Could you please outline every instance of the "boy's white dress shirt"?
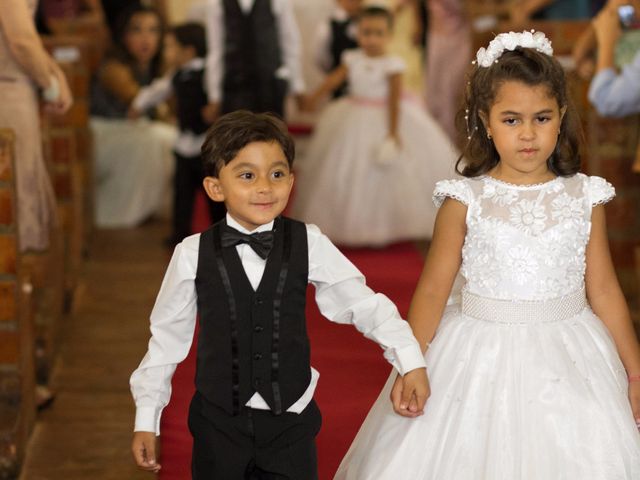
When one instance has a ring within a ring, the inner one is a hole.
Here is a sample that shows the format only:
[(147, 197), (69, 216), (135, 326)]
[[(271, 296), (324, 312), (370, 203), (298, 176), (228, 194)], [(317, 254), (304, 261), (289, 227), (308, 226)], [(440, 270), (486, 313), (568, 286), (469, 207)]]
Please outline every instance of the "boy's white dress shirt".
[[(283, 64), (276, 73), (277, 77), (289, 80), (289, 93), (298, 94), (304, 93), (305, 87), (301, 64), (301, 54), (302, 48), (300, 35), (290, 0), (271, 0), (271, 8), (278, 24), (278, 32)], [(221, 0), (208, 0), (205, 22), (207, 37), (208, 54), (207, 61), (207, 90), (210, 102), (217, 103), (221, 101), (221, 89), (224, 72), (223, 58), (224, 52), (224, 12)], [(241, 10), (246, 14), (250, 12), (256, 0), (237, 0)]]
[[(200, 233), (186, 238), (176, 248), (168, 267), (150, 317), (152, 335), (147, 353), (130, 378), (131, 390), (137, 407), (134, 431), (155, 431), (158, 435), (161, 412), (169, 402), (171, 391), (171, 379), (176, 367), (188, 354), (193, 338), (197, 313), (195, 281), (198, 260)], [(395, 305), (385, 296), (374, 292), (366, 286), (364, 277), (315, 225), (307, 225), (309, 280), (316, 288), (315, 299), (321, 313), (333, 322), (353, 325), (365, 336), (380, 344), (385, 351), (384, 356), (402, 375), (414, 369), (426, 366), (420, 347), (409, 326), (400, 316)], [(239, 244), (236, 248), (247, 276), (254, 289), (258, 287), (267, 261), (258, 256), (248, 244)], [(312, 399), (320, 374), (312, 367), (310, 384), (302, 396), (286, 411), (301, 413)], [(244, 233), (253, 233), (273, 229), (273, 221), (249, 232), (227, 214), (227, 224)], [(265, 400), (256, 392), (246, 405), (254, 409), (269, 410)]]

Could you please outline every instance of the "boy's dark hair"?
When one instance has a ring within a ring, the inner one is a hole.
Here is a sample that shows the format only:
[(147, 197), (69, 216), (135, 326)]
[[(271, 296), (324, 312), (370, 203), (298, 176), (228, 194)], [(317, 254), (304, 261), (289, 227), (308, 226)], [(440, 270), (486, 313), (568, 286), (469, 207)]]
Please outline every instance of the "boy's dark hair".
[(356, 18), (357, 23), (358, 22), (365, 18), (371, 18), (378, 17), (386, 19), (387, 22), (390, 29), (393, 27), (393, 14), (387, 9), (383, 7), (379, 6), (369, 6), (362, 8)]
[(481, 112), (488, 118), (489, 112), (501, 85), (509, 81), (521, 82), (529, 86), (545, 85), (550, 95), (555, 98), (560, 108), (566, 107), (566, 111), (561, 123), (556, 148), (547, 161), (549, 170), (559, 176), (569, 176), (578, 172), (580, 167), (583, 135), (578, 115), (568, 93), (566, 77), (562, 67), (556, 59), (535, 49), (518, 47), (513, 51), (508, 51), (502, 54), (497, 62), (488, 67), (473, 66), (465, 94), (465, 109), (459, 112), (457, 117), (458, 129), (465, 132), (468, 140), (465, 148), (456, 164), (456, 171), (466, 177), (475, 177), (484, 174), (493, 168), (499, 161), (499, 156), (492, 140), (488, 138), (485, 127), (480, 117)]
[(205, 57), (207, 53), (207, 49), (205, 28), (201, 24), (194, 22), (189, 22), (172, 27), (169, 31), (169, 33), (173, 34), (178, 44), (183, 47), (193, 47), (197, 57)]
[(220, 170), (234, 159), (239, 151), (250, 143), (257, 142), (279, 143), (291, 169), (295, 155), (295, 149), (294, 142), (284, 122), (274, 114), (268, 113), (255, 113), (245, 110), (239, 110), (222, 116), (209, 128), (201, 150), (205, 174), (209, 176), (218, 177)]

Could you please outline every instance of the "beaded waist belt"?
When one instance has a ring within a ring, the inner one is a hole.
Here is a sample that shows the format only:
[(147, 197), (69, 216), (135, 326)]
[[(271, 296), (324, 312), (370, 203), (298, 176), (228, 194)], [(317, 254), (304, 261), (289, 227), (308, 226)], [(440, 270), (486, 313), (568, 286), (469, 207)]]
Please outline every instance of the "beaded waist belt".
[(587, 305), (584, 288), (567, 295), (547, 300), (504, 300), (482, 297), (463, 290), (462, 295), (462, 313), (467, 316), (486, 321), (504, 324), (527, 324), (555, 322), (568, 319), (580, 313)]

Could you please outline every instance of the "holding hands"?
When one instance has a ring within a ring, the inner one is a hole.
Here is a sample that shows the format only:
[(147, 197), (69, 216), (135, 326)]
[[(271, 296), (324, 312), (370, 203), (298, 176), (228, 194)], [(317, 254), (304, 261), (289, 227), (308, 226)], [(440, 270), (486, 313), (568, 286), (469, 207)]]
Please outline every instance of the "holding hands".
[(410, 418), (414, 418), (423, 414), (425, 404), (430, 394), (430, 388), (427, 376), (426, 368), (419, 368), (411, 371), (402, 376), (398, 375), (393, 386), (391, 394), (391, 399), (394, 410), (399, 415)]

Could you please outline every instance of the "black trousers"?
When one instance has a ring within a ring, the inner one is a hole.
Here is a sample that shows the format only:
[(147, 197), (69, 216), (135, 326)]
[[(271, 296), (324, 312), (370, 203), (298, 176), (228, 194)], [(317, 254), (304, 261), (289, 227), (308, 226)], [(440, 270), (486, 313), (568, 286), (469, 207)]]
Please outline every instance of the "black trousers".
[(194, 440), (192, 460), (192, 480), (318, 480), (315, 438), (321, 427), (321, 415), (315, 401), (311, 402), (304, 411), (299, 414), (285, 412), (277, 417), (270, 411), (245, 408), (236, 416), (232, 416), (220, 408), (210, 403), (197, 391), (192, 400), (189, 412), (189, 427)]
[[(175, 162), (174, 189), (173, 230), (171, 238), (174, 243), (178, 243), (191, 234), (191, 228), (195, 196), (196, 192), (202, 189), (202, 183), (204, 176), (204, 172), (200, 156), (192, 157), (186, 157), (174, 152)], [(214, 202), (207, 197), (211, 224), (225, 218), (226, 210), (222, 202)]]

